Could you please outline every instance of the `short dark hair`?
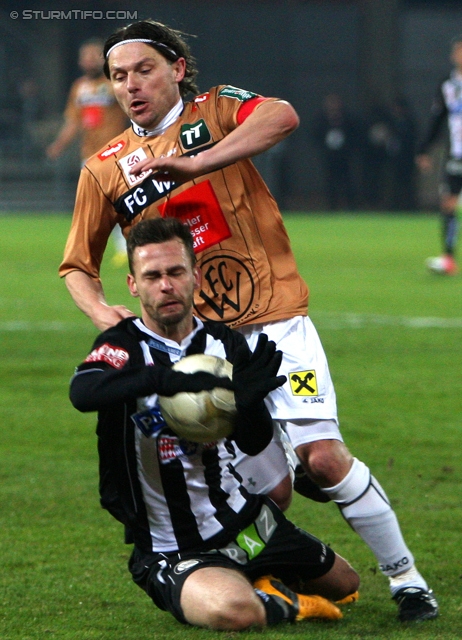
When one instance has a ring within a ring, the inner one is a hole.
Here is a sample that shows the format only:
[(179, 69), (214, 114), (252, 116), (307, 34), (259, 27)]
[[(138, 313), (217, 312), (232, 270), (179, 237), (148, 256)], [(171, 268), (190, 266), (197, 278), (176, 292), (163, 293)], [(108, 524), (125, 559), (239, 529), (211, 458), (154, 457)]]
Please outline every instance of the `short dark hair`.
[[(182, 56), (186, 62), (185, 76), (179, 83), (180, 94), (183, 98), (190, 92), (195, 95), (200, 93), (195, 81), (198, 72), (196, 62), (184, 37), (186, 34), (161, 23), (150, 19), (130, 24), (115, 31), (105, 42), (103, 51), (104, 59), (104, 72), (107, 78), (110, 78), (109, 67), (106, 53), (116, 44), (125, 40), (136, 39), (149, 39), (155, 42), (146, 44), (157, 50), (168, 61), (173, 62)], [(160, 46), (155, 45), (160, 42)]]
[(141, 221), (131, 228), (127, 240), (127, 244), (128, 262), (130, 271), (133, 276), (133, 256), (135, 248), (151, 244), (159, 244), (174, 239), (180, 240), (184, 246), (190, 258), (192, 267), (194, 267), (196, 260), (193, 244), (193, 237), (188, 226), (176, 218), (169, 217), (165, 218), (154, 218)]

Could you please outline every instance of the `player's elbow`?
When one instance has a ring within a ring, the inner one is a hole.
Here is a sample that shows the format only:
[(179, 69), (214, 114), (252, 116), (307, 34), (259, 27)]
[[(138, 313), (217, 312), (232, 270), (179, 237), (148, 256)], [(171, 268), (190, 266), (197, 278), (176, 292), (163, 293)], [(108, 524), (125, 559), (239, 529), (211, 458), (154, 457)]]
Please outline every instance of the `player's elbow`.
[(69, 398), (72, 404), (78, 411), (83, 412), (87, 412), (94, 411), (98, 408), (92, 405), (94, 404), (91, 400), (91, 394), (88, 393), (88, 389), (84, 385), (80, 384), (79, 378), (73, 378), (71, 381), (69, 393)]
[(88, 412), (92, 410), (88, 404), (85, 400), (81, 395), (77, 393), (71, 388), (69, 395), (70, 400), (74, 408), (83, 413)]
[(300, 123), (300, 119), (296, 111), (292, 105), (286, 101), (279, 101), (278, 103), (282, 107), (280, 111), (280, 122), (287, 136), (288, 135), (297, 129)]

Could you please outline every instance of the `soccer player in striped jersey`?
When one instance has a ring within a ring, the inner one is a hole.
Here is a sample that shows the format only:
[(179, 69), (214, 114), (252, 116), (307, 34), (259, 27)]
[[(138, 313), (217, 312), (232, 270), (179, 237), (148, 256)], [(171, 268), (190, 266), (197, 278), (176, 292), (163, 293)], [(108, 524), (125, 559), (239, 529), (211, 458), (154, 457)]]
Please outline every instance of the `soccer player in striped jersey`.
[(433, 163), (428, 151), (438, 138), (446, 126), (449, 133), (449, 146), (443, 174), (440, 186), (440, 197), (442, 240), (442, 255), (428, 259), (426, 264), (431, 271), (445, 275), (456, 275), (459, 269), (455, 259), (459, 227), (458, 210), (461, 205), (462, 175), (462, 36), (458, 36), (452, 41), (451, 58), (454, 67), (449, 76), (439, 86), (431, 107), (431, 114), (426, 134), (419, 146), (418, 153), (416, 160), (419, 167), (424, 173), (431, 170)]
[[(290, 523), (272, 500), (246, 491), (234, 466), (236, 442), (247, 455), (255, 455), (271, 442), (273, 430), (272, 419), (263, 401), (267, 394), (285, 382), (285, 376), (277, 376), (282, 355), (263, 333), (253, 354), (242, 335), (221, 323), (201, 320), (193, 314), (193, 292), (200, 284), (190, 228), (174, 218), (141, 221), (128, 237), (129, 291), (140, 300), (141, 318), (129, 317), (99, 336), (71, 382), (71, 401), (81, 411), (98, 410), (98, 439), (101, 503), (126, 527), (126, 538), (135, 544), (129, 565), (134, 581), (147, 592), (157, 606), (172, 613), (180, 622), (214, 629), (237, 630), (311, 618), (337, 619), (343, 616), (332, 600), (354, 599), (360, 578), (347, 562), (324, 543)], [(233, 434), (228, 438), (204, 444), (184, 441), (164, 423), (157, 396), (230, 384), (230, 380), (203, 373), (183, 374), (170, 369), (172, 363), (191, 353), (207, 353), (228, 359), (233, 365), (232, 385), (235, 395), (237, 414)], [(300, 594), (288, 587), (299, 584)]]

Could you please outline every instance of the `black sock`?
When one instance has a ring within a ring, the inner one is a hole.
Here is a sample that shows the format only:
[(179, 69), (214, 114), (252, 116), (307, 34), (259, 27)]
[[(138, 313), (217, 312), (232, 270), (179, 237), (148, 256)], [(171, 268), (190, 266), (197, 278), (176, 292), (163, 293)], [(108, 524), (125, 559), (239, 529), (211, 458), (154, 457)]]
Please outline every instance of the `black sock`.
[(267, 626), (273, 626), (285, 621), (292, 622), (295, 620), (296, 612), (294, 607), (278, 596), (268, 594), (258, 589), (254, 590), (263, 603), (266, 612)]

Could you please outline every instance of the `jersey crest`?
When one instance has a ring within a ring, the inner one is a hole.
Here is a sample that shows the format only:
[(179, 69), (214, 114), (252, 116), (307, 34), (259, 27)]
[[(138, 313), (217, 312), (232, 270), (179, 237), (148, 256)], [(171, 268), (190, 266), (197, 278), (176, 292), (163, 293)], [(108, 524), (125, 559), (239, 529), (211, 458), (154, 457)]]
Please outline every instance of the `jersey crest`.
[(209, 253), (199, 264), (201, 271), (203, 284), (197, 296), (204, 302), (200, 307), (196, 307), (196, 311), (204, 320), (226, 321), (231, 325), (250, 312), (255, 296), (255, 283), (257, 279), (257, 273), (250, 270), (253, 265), (235, 252), (218, 249)]

